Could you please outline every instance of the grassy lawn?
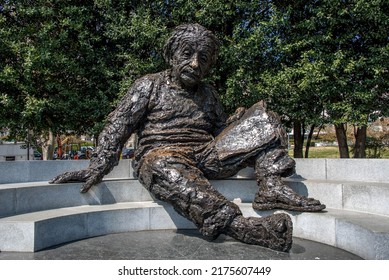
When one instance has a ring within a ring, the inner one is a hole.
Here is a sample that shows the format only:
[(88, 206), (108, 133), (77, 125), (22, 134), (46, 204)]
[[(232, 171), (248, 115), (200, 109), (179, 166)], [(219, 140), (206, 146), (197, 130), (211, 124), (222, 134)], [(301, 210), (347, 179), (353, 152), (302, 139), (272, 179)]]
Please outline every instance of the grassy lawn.
[[(311, 147), (309, 150), (309, 158), (339, 158), (339, 154), (338, 147)], [(389, 159), (389, 149), (385, 149), (387, 150), (383, 151), (380, 158), (382, 158)], [(289, 152), (290, 156), (293, 156), (293, 150), (290, 149)], [(352, 157), (352, 155), (350, 152), (350, 156)]]
[(310, 147), (309, 152), (309, 157), (312, 158), (339, 158), (339, 152), (338, 147)]

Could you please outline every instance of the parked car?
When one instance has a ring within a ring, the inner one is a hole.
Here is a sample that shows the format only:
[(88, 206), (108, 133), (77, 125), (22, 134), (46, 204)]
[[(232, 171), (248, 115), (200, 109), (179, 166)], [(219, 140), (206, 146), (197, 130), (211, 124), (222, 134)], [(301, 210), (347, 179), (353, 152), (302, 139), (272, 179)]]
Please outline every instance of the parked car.
[(122, 158), (125, 159), (130, 159), (134, 158), (134, 149), (132, 149), (124, 148), (122, 152)]
[(87, 154), (86, 156), (87, 150), (83, 149), (85, 150), (82, 150), (77, 152), (77, 157), (78, 155), (77, 159), (87, 159)]
[(95, 150), (95, 147), (91, 146), (82, 146), (80, 151), (78, 152), (79, 158), (80, 159), (90, 159), (92, 155)]
[(34, 160), (42, 160), (43, 158), (42, 154), (40, 152), (36, 151), (34, 151)]

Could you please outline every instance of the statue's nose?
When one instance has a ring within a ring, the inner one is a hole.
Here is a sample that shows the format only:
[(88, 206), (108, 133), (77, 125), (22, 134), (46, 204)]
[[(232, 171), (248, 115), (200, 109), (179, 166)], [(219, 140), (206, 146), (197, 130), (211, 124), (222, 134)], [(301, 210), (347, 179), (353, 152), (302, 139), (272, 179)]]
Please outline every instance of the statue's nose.
[(192, 58), (191, 61), (190, 66), (194, 69), (198, 68), (199, 66), (198, 59), (198, 55), (199, 54), (195, 53)]

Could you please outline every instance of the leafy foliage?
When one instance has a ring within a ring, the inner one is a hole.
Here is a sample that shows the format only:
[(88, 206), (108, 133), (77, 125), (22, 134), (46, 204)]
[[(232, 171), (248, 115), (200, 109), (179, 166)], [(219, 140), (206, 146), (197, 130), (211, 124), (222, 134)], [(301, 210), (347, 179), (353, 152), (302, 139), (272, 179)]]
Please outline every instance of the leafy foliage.
[(365, 1), (361, 0), (343, 1), (325, 0), (327, 1), (296, 1), (292, 3), (281, 1), (274, 1), (272, 19), (277, 37), (275, 48), (277, 49), (274, 61), (278, 62), (279, 67), (273, 67), (260, 74), (262, 81), (259, 85), (260, 96), (269, 100), (272, 107), (286, 115), (288, 119), (312, 124), (332, 123), (341, 128), (343, 123), (350, 123), (363, 128), (374, 114), (388, 115), (388, 104), (382, 98), (388, 90), (389, 82), (388, 56), (389, 38), (388, 30), (389, 22), (388, 1)]
[(17, 135), (24, 135), (29, 128), (38, 133), (47, 131), (62, 132), (67, 131), (97, 133), (105, 117), (134, 80), (147, 73), (160, 71), (166, 67), (160, 51), (172, 28), (182, 23), (196, 22), (215, 32), (221, 42), (219, 60), (209, 79), (219, 90), (222, 102), (230, 113), (240, 106), (248, 107), (264, 98), (271, 108), (281, 114), (287, 125), (297, 122), (307, 125), (326, 123), (364, 125), (375, 114), (388, 115), (389, 51), (389, 3), (383, 0), (311, 1), (197, 0), (134, 0), (88, 0), (84, 1), (34, 0), (6, 0), (0, 8), (0, 127), (8, 127)]
[(90, 130), (96, 121), (102, 120), (109, 110), (109, 105), (115, 96), (116, 87), (114, 83), (107, 83), (106, 80), (120, 80), (112, 67), (115, 60), (111, 55), (109, 45), (100, 33), (104, 23), (101, 12), (93, 9), (93, 1), (86, 1), (81, 3), (77, 1), (33, 1), (7, 1), (6, 5), (2, 6), (1, 13), (2, 17), (1, 32), (7, 33), (7, 37), (2, 35), (4, 48), (9, 52), (0, 73), (2, 104), (6, 106), (0, 118), (1, 124), (7, 126), (16, 134), (22, 134), (29, 128), (39, 132), (51, 129), (55, 131), (74, 130), (81, 132)]

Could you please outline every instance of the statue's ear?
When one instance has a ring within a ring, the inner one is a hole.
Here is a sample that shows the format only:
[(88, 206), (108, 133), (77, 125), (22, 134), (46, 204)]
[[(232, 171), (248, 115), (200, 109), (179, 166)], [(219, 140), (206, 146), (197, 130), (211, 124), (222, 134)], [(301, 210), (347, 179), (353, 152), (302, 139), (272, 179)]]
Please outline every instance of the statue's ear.
[(163, 52), (162, 54), (165, 61), (168, 65), (171, 65), (171, 57), (170, 50), (171, 46), (170, 45), (172, 44), (166, 43), (164, 47)]

